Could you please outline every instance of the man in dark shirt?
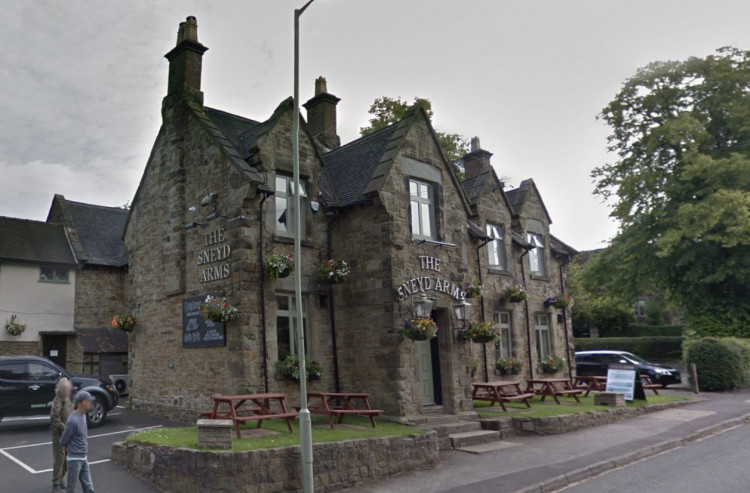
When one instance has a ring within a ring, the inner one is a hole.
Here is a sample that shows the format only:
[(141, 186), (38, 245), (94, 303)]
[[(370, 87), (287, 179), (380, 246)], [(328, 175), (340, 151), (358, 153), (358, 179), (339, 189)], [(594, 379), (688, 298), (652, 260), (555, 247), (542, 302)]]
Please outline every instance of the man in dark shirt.
[(87, 428), (86, 415), (93, 400), (91, 394), (85, 391), (79, 391), (75, 396), (76, 409), (68, 418), (64, 432), (60, 440), (60, 445), (67, 448), (67, 463), (68, 477), (66, 493), (75, 493), (77, 482), (80, 481), (84, 493), (94, 493), (87, 456), (88, 445), (87, 440)]

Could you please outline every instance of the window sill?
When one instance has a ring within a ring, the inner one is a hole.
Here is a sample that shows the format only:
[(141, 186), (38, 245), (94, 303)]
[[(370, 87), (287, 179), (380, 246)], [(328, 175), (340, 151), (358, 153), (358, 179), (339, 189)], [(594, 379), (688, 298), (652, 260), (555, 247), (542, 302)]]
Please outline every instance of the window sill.
[[(273, 239), (275, 242), (287, 244), (294, 244), (294, 237), (290, 236), (285, 236), (277, 234), (274, 234)], [(315, 245), (309, 240), (303, 238), (301, 241), (301, 246), (306, 247), (310, 247), (311, 249)]]
[(546, 276), (542, 275), (535, 275), (533, 274), (529, 277), (533, 280), (543, 281), (548, 282), (550, 281), (550, 278)]
[(37, 281), (41, 283), (54, 284), (70, 284), (70, 282), (69, 280), (65, 281), (51, 280), (46, 280), (40, 279)]
[(495, 268), (490, 267), (488, 270), (489, 274), (493, 274), (505, 276), (512, 276), (512, 272), (503, 269)]

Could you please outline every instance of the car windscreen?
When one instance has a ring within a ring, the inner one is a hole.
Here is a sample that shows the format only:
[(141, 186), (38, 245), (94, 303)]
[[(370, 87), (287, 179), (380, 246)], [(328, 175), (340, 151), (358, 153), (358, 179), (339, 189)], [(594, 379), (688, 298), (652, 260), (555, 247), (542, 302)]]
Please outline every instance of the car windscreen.
[(630, 360), (635, 363), (643, 364), (647, 364), (650, 363), (646, 360), (642, 358), (631, 353), (622, 353), (622, 356)]

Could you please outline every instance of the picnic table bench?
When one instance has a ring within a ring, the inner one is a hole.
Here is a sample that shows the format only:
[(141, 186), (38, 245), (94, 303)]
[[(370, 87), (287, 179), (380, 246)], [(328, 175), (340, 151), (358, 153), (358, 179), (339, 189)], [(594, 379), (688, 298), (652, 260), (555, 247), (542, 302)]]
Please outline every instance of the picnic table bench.
[(663, 387), (659, 384), (654, 384), (651, 380), (649, 375), (645, 374), (641, 374), (640, 377), (642, 385), (644, 391), (649, 389), (653, 391), (655, 395), (659, 395), (658, 389)]
[(572, 396), (576, 401), (580, 403), (579, 394), (583, 393), (583, 390), (573, 388), (570, 380), (562, 378), (548, 378), (546, 379), (531, 379), (527, 380), (527, 386), (525, 390), (526, 393), (533, 393), (542, 397), (543, 402), (546, 396), (550, 396), (560, 405), (559, 396)]
[(495, 403), (499, 403), (503, 411), (508, 411), (504, 404), (514, 401), (521, 401), (530, 409), (529, 399), (534, 397), (535, 393), (523, 392), (520, 387), (520, 382), (516, 381), (494, 381), (490, 382), (476, 383), (472, 384), (474, 388), (472, 396), (473, 400), (484, 401), (489, 401), (491, 408)]
[(586, 397), (593, 391), (598, 392), (602, 392), (606, 390), (606, 386), (607, 376), (575, 376), (573, 387), (584, 391), (584, 397)]
[[(237, 438), (241, 438), (239, 424), (251, 421), (257, 421), (257, 428), (261, 428), (262, 421), (272, 419), (281, 419), (286, 420), (289, 431), (293, 431), (291, 423), (298, 416), (296, 412), (288, 412), (285, 401), (287, 395), (274, 393), (263, 393), (259, 394), (229, 395), (216, 395), (211, 398), (214, 402), (213, 410), (202, 412), (201, 415), (210, 419), (232, 419)], [(270, 408), (272, 402), (278, 402), (281, 412), (273, 412)], [(255, 407), (245, 407), (245, 403), (252, 403)], [(226, 409), (219, 409), (220, 405), (226, 406)]]
[(345, 416), (350, 415), (358, 415), (368, 417), (374, 429), (376, 426), (375, 417), (383, 414), (384, 410), (376, 410), (371, 408), (369, 401), (370, 393), (326, 392), (312, 392), (308, 394), (308, 408), (311, 414), (321, 415), (326, 417), (331, 428), (334, 429), (333, 417), (338, 417), (338, 424), (342, 423)]

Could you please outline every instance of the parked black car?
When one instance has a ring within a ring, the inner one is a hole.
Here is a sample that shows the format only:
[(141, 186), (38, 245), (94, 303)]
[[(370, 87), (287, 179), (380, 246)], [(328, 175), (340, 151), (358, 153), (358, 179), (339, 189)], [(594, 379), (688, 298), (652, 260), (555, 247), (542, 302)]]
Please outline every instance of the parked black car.
[(105, 420), (108, 412), (117, 405), (119, 398), (118, 393), (112, 383), (94, 376), (79, 375), (68, 372), (47, 359), (31, 356), (0, 356), (0, 421), (5, 417), (31, 416), (49, 414), (54, 395), (55, 386), (62, 376), (69, 378), (74, 386), (74, 391), (87, 390), (95, 399), (87, 416), (89, 427), (100, 426)]
[(576, 367), (576, 374), (582, 376), (606, 376), (609, 364), (630, 364), (635, 365), (638, 372), (642, 375), (647, 374), (652, 382), (661, 385), (665, 388), (671, 384), (681, 383), (681, 376), (679, 370), (661, 365), (649, 362), (631, 353), (622, 351), (600, 350), (594, 351), (581, 351), (575, 353)]

